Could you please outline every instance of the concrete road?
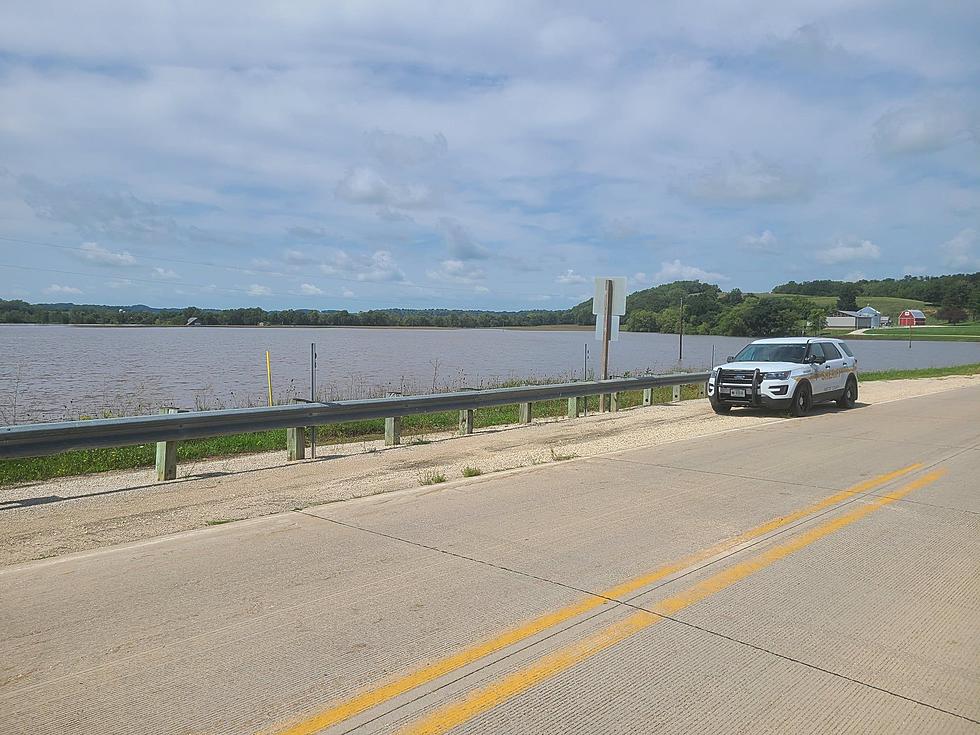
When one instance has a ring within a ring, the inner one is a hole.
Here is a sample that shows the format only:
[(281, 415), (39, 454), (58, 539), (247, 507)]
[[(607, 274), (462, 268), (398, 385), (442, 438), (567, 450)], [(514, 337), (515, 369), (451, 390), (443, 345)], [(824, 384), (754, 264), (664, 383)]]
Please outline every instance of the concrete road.
[(652, 448), (582, 459), (306, 510), (0, 570), (0, 733), (197, 733), (822, 732), (980, 732), (980, 387), (815, 415)]

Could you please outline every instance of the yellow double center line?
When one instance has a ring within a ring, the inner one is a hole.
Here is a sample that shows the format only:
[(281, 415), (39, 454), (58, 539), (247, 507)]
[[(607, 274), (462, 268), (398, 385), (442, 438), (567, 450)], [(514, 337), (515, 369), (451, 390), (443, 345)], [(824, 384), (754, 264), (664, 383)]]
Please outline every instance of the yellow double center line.
[[(531, 637), (649, 585), (733, 548), (859, 495), (875, 489), (922, 467), (919, 463), (869, 479), (806, 507), (758, 526), (737, 536), (660, 567), (653, 571), (528, 622), (487, 640), (339, 703), (276, 732), (280, 735), (310, 735), (354, 716), (487, 656)], [(509, 696), (550, 675), (548, 671), (555, 673), (661, 619), (643, 610), (600, 633), (564, 651), (541, 660), (532, 670), (538, 672), (536, 678), (523, 671), (520, 681), (533, 680)], [(871, 504), (858, 509), (863, 515), (879, 506)], [(434, 730), (413, 729), (408, 732), (441, 732), (448, 727)], [(878, 500), (895, 499), (901, 496), (893, 494)], [(678, 608), (682, 608), (704, 598), (699, 597)], [(723, 575), (743, 566), (739, 565), (716, 576)], [(932, 473), (915, 482), (921, 482), (937, 473)], [(692, 589), (697, 589), (713, 577)], [(472, 700), (473, 694), (463, 702)], [(466, 715), (460, 722), (473, 715)]]

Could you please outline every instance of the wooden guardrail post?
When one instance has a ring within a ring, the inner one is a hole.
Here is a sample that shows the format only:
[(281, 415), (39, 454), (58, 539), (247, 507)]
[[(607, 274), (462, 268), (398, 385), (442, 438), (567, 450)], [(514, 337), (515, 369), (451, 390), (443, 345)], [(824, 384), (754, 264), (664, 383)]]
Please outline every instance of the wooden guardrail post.
[(681, 385), (673, 385), (672, 388), (672, 402), (679, 402), (681, 399)]
[(459, 429), (458, 433), (461, 435), (468, 435), (473, 433), (474, 423), (474, 409), (463, 409), (459, 411)]
[(582, 397), (571, 397), (567, 399), (567, 416), (570, 418), (576, 418), (579, 414)]
[[(177, 441), (156, 442), (156, 472), (158, 481), (167, 481), (176, 479), (176, 451)], [(170, 407), (160, 409), (160, 414), (175, 414), (179, 412), (179, 409)]]
[(620, 400), (620, 394), (616, 392), (609, 394), (609, 401), (608, 408), (609, 412), (618, 412), (619, 408)]
[(526, 424), (532, 423), (532, 402), (519, 403), (519, 423)]
[(707, 383), (697, 383), (698, 391), (697, 398), (705, 398), (707, 395)]
[[(402, 425), (402, 416), (385, 417), (385, 427), (384, 444), (388, 446), (400, 445), (400, 441)], [(385, 397), (395, 397), (403, 395), (399, 392), (388, 392)]]
[(653, 388), (647, 388), (643, 390), (643, 397), (642, 406), (650, 406), (654, 404), (653, 397)]
[(305, 427), (289, 427), (287, 430), (287, 461), (294, 461), (305, 459), (306, 435), (306, 431)]

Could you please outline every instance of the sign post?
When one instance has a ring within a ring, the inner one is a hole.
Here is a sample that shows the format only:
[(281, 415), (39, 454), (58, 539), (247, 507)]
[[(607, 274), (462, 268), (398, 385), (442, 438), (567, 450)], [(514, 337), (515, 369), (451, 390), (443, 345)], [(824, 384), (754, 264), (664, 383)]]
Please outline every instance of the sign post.
[[(602, 348), (599, 380), (608, 380), (609, 341), (618, 341), (619, 322), (621, 316), (625, 314), (626, 288), (626, 277), (596, 277), (593, 304), (593, 312), (596, 316), (596, 338), (602, 340)], [(610, 410), (609, 400), (607, 394), (600, 394), (600, 411), (604, 412)]]

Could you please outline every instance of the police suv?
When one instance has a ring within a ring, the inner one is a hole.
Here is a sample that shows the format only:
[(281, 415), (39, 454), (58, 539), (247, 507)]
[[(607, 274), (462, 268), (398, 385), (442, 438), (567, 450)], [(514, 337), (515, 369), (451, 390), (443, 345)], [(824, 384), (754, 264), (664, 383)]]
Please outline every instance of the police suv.
[(815, 404), (835, 400), (840, 408), (851, 408), (858, 398), (857, 361), (847, 344), (840, 340), (824, 338), (788, 337), (757, 340), (748, 345), (724, 365), (713, 368), (708, 384), (708, 396), (715, 413), (728, 413), (733, 406), (758, 407), (789, 410), (793, 416), (802, 416)]

